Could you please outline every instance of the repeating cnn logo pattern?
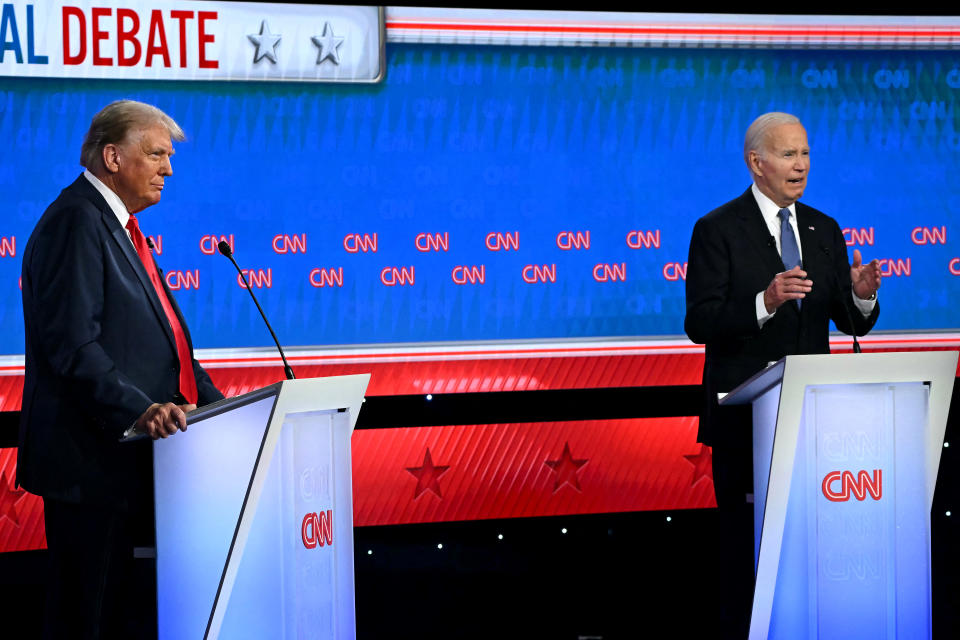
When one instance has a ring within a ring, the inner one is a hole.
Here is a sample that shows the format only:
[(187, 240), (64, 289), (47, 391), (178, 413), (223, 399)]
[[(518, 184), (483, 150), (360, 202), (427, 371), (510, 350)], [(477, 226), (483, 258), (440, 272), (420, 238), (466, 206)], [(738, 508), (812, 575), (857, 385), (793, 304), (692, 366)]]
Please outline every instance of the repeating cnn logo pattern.
[(327, 510), (318, 514), (315, 512), (307, 513), (302, 520), (301, 531), (301, 536), (303, 544), (307, 549), (312, 549), (318, 546), (322, 547), (332, 545), (333, 541), (332, 510)]
[[(880, 500), (882, 496), (882, 469), (873, 469), (872, 477), (866, 470), (860, 470), (856, 476), (850, 471), (834, 471), (825, 475), (822, 484), (822, 493), (829, 500), (833, 502), (845, 502), (850, 500), (851, 494), (859, 501), (864, 501), (868, 493), (875, 500)], [(835, 490), (838, 483), (840, 487), (839, 492)]]

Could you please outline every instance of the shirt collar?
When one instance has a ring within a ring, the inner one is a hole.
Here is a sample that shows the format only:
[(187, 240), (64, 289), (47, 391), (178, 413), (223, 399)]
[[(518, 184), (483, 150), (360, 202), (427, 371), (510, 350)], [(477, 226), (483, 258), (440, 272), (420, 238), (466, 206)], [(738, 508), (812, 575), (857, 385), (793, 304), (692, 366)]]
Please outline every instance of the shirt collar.
[[(779, 212), (781, 208), (768, 197), (760, 191), (755, 182), (751, 185), (751, 190), (762, 214), (764, 220), (769, 223), (772, 219), (778, 226), (780, 223), (779, 216)], [(791, 217), (795, 222), (796, 218), (795, 203), (791, 203), (787, 208), (791, 213)]]
[(85, 169), (83, 175), (97, 190), (104, 198), (112, 211), (120, 222), (121, 226), (125, 228), (130, 217), (126, 207), (118, 195), (88, 170)]

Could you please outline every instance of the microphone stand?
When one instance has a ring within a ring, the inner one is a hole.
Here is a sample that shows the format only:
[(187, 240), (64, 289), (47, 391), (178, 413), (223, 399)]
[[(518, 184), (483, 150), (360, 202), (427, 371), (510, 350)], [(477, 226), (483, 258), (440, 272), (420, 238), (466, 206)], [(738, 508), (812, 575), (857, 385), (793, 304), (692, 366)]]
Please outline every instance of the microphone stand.
[(277, 347), (284, 365), (285, 379), (292, 380), (296, 379), (294, 373), (287, 361), (282, 348), (262, 308), (256, 298), (249, 283), (242, 271), (233, 257), (231, 248), (225, 240), (218, 243), (218, 249), (220, 253), (230, 260), (240, 275), (248, 292), (253, 300), (263, 319)]

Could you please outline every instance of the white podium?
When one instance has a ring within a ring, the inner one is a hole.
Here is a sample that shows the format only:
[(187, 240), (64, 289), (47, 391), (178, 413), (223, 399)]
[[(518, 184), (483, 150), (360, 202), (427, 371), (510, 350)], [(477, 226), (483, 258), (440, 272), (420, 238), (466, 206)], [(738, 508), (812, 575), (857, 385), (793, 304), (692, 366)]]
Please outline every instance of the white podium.
[(202, 408), (189, 414), (188, 431), (154, 443), (158, 612), (159, 639), (240, 638), (309, 638), (351, 639), (355, 637), (351, 460), (350, 438), (370, 375), (349, 376), (286, 381)]
[(828, 639), (931, 638), (930, 513), (957, 364), (958, 352), (898, 353), (789, 356), (754, 376), (721, 400), (721, 404), (753, 404), (753, 434), (756, 583), (749, 638)]

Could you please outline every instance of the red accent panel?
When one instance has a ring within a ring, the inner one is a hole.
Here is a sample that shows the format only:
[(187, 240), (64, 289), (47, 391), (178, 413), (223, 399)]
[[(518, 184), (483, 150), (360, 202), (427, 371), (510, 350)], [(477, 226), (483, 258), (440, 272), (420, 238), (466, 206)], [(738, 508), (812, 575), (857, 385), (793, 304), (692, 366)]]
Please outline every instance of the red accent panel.
[(43, 504), (42, 499), (21, 489), (14, 489), (14, 482), (16, 471), (17, 449), (13, 448), (0, 449), (0, 552), (42, 549), (46, 548), (43, 514)]
[[(702, 352), (665, 354), (493, 358), (445, 360), (375, 362), (340, 364), (293, 364), (299, 378), (371, 373), (367, 396), (482, 392), (690, 385), (700, 384), (704, 359)], [(241, 394), (284, 379), (280, 366), (221, 368), (207, 366), (208, 370), (215, 384), (228, 396)], [(956, 347), (885, 348), (869, 343), (866, 348), (871, 352), (952, 350)], [(833, 353), (850, 353), (853, 348), (841, 342), (832, 346)]]
[(0, 411), (20, 411), (23, 391), (24, 379), (22, 372), (18, 375), (0, 375)]
[(694, 417), (683, 417), (381, 429), (356, 431), (352, 437), (354, 516), (356, 526), (652, 510), (706, 508), (715, 506), (708, 449), (695, 442), (698, 420)]
[[(299, 378), (365, 373), (372, 374), (367, 396), (414, 394), (597, 388), (700, 384), (704, 359), (702, 354), (674, 354), (523, 358), (381, 362), (320, 365), (293, 365)], [(215, 384), (228, 396), (236, 395), (282, 380), (283, 374), (281, 367), (207, 368)]]
[[(356, 431), (352, 438), (353, 464), (354, 521), (356, 526), (650, 510), (706, 508), (714, 507), (709, 448), (696, 444), (697, 417), (683, 417), (384, 429)], [(45, 548), (42, 499), (13, 487), (17, 450), (4, 448), (0, 452), (0, 552)]]

